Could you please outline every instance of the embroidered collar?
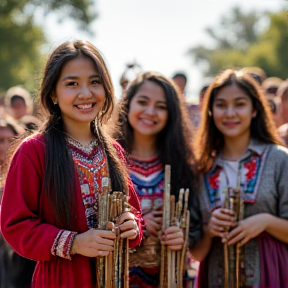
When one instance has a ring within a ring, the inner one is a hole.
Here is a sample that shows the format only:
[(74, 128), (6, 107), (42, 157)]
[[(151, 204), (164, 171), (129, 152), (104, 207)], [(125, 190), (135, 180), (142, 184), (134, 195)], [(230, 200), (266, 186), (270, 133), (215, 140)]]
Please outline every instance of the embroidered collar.
[[(244, 203), (254, 203), (256, 200), (257, 194), (262, 172), (264, 165), (268, 149), (269, 144), (261, 143), (255, 140), (251, 140), (247, 149), (245, 153), (238, 159), (239, 163), (239, 180), (240, 180), (239, 184), (243, 191), (242, 196)], [(212, 210), (217, 207), (221, 207), (222, 206), (220, 194), (225, 192), (227, 188), (227, 180), (225, 176), (224, 165), (224, 160), (217, 154), (212, 169), (208, 173), (204, 175), (204, 180), (207, 193), (207, 204), (210, 210)]]
[[(259, 141), (253, 138), (251, 138), (251, 139), (247, 148), (247, 149), (243, 155), (238, 159), (236, 160), (239, 162), (254, 154), (255, 154), (260, 157), (263, 153), (267, 146), (267, 144)], [(211, 171), (212, 171), (218, 166), (222, 168), (224, 167), (223, 157), (221, 157), (221, 153), (218, 153), (215, 158), (212, 166), (210, 170)]]

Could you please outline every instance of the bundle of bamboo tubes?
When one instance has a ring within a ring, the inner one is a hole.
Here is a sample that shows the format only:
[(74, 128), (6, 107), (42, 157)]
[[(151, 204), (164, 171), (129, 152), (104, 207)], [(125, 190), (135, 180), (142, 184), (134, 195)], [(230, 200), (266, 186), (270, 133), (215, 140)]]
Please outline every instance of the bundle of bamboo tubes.
[(122, 192), (115, 191), (111, 193), (110, 180), (107, 176), (102, 179), (102, 193), (98, 197), (99, 216), (98, 221), (99, 221), (98, 228), (102, 230), (111, 230), (115, 232), (116, 238), (114, 241), (114, 251), (108, 254), (108, 256), (96, 258), (96, 270), (97, 288), (122, 288), (120, 287), (129, 288), (129, 239), (121, 239), (117, 220), (123, 213), (129, 211), (129, 206), (127, 196)]
[[(245, 287), (245, 276), (243, 271), (244, 267), (243, 265), (244, 255), (242, 249), (236, 246), (237, 245), (232, 245), (228, 246), (228, 244), (224, 242), (224, 288), (240, 288)], [(228, 188), (226, 193), (226, 197), (224, 203), (224, 208), (232, 210), (235, 214), (236, 222), (241, 221), (243, 218), (244, 210), (244, 206), (243, 201), (241, 195), (241, 189), (237, 188)], [(230, 227), (227, 227), (227, 231), (230, 231)]]
[(170, 164), (165, 166), (164, 192), (163, 215), (162, 230), (164, 230), (171, 226), (176, 226), (180, 227), (183, 231), (184, 237), (184, 244), (182, 249), (178, 251), (173, 251), (169, 249), (165, 244), (161, 244), (161, 255), (160, 278), (160, 288), (183, 288), (183, 279), (184, 267), (186, 259), (186, 254), (188, 246), (189, 236), (189, 228), (190, 214), (188, 207), (189, 189), (180, 189), (179, 198), (175, 205), (175, 196), (170, 194), (171, 168)]

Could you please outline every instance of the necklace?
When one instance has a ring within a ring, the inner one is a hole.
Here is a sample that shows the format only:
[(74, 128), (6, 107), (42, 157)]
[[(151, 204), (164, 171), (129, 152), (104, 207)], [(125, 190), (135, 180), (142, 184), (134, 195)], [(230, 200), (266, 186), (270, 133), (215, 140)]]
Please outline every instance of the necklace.
[(94, 147), (98, 145), (98, 143), (97, 139), (91, 140), (87, 145), (87, 146), (82, 144), (81, 142), (76, 139), (66, 132), (62, 131), (62, 133), (66, 135), (66, 139), (68, 143), (77, 148), (87, 153), (91, 153), (93, 151)]

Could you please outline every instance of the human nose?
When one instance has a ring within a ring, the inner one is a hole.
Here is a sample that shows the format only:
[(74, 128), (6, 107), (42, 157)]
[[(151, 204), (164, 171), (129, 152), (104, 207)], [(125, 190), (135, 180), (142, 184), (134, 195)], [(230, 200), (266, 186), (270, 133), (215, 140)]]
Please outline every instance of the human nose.
[(235, 110), (233, 106), (231, 105), (229, 105), (226, 110), (226, 116), (230, 117), (235, 115)]
[(92, 93), (88, 86), (84, 85), (86, 86), (83, 86), (79, 94), (78, 93), (78, 98), (81, 99), (88, 99), (92, 97)]
[(145, 113), (146, 111), (146, 114), (150, 115), (154, 115), (155, 113), (155, 107), (152, 105), (148, 105), (146, 108)]

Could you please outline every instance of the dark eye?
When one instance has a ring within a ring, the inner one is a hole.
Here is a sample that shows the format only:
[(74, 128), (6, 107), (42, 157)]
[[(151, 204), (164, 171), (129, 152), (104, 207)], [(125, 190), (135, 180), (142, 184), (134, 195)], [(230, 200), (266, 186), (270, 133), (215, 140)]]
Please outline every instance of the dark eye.
[(157, 107), (158, 109), (163, 110), (167, 110), (167, 106), (161, 105)]
[(99, 79), (95, 80), (97, 79), (91, 81), (93, 82), (90, 82), (94, 85), (97, 84), (101, 84), (101, 81)]
[(222, 103), (216, 103), (216, 105), (215, 106), (219, 108), (224, 108), (226, 106)]
[(236, 105), (240, 107), (243, 106), (245, 106), (245, 102), (238, 102)]
[(73, 81), (69, 81), (67, 84), (67, 86), (76, 86), (77, 84), (77, 82)]
[(137, 103), (143, 106), (147, 104), (146, 101), (142, 100), (138, 100)]

